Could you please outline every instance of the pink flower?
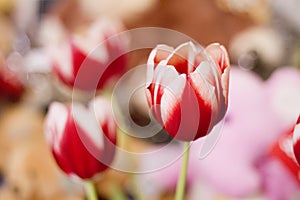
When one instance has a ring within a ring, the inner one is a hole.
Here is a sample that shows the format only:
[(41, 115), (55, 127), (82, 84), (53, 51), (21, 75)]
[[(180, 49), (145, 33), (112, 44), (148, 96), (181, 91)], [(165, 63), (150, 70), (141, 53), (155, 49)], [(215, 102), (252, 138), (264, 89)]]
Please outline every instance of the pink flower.
[(122, 30), (122, 25), (114, 21), (102, 20), (93, 24), (89, 30), (86, 37), (75, 35), (71, 36), (67, 42), (61, 46), (54, 49), (51, 53), (54, 58), (54, 71), (60, 81), (70, 87), (88, 91), (99, 89), (106, 85), (112, 77), (122, 75), (126, 68), (126, 60), (125, 51), (127, 47), (127, 38), (123, 36), (118, 35)]
[(216, 44), (210, 44), (204, 51), (192, 43), (188, 42), (180, 45), (175, 49), (165, 45), (158, 45), (151, 53), (148, 60), (147, 81), (147, 98), (153, 114), (171, 136), (176, 139), (186, 141), (190, 141), (195, 140), (208, 134), (211, 130), (224, 116), (227, 109), (228, 95), (229, 69), (229, 61), (226, 49), (222, 45)]
[[(74, 103), (69, 107), (57, 102), (51, 104), (46, 120), (45, 129), (46, 138), (50, 146), (55, 159), (60, 168), (70, 177), (78, 177), (82, 179), (87, 179), (91, 178), (96, 174), (103, 171), (112, 163), (115, 151), (116, 137), (116, 128), (110, 108), (110, 104), (104, 98), (96, 98), (94, 102), (91, 103), (89, 109), (80, 104)], [(96, 112), (92, 113), (92, 108)]]
[(295, 157), (298, 163), (299, 166), (300, 164), (300, 114), (299, 116), (293, 131), (293, 148)]

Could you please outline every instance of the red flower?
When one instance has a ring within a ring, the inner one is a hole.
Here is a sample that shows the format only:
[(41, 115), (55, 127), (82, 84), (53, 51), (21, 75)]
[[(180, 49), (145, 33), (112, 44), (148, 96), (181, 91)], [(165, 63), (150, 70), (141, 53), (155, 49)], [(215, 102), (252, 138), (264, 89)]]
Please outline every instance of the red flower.
[[(9, 100), (16, 101), (20, 100), (25, 91), (25, 87), (20, 78), (17, 74), (11, 71), (8, 67), (4, 65), (5, 66), (0, 66), (0, 96), (4, 96), (8, 98)], [(0, 61), (0, 65), (2, 64)]]
[(54, 59), (54, 71), (60, 81), (68, 86), (87, 91), (89, 91), (102, 88), (114, 76), (119, 76), (124, 73), (126, 66), (126, 56), (124, 55), (127, 44), (126, 38), (118, 35), (122, 29), (121, 25), (113, 21), (101, 20), (91, 26), (86, 39), (80, 36), (72, 36), (67, 43), (52, 52)]
[[(82, 179), (87, 179), (91, 178), (96, 174), (105, 170), (111, 163), (113, 159), (115, 151), (116, 137), (116, 128), (110, 108), (110, 104), (105, 100), (101, 98), (97, 98), (91, 105), (89, 109), (80, 104), (73, 103), (72, 106), (67, 106), (56, 102), (51, 105), (46, 119), (45, 132), (47, 140), (52, 150), (53, 155), (59, 166), (66, 174), (72, 177), (79, 177)], [(94, 114), (91, 109), (95, 110)]]
[(299, 166), (300, 164), (300, 114), (299, 116), (293, 131), (293, 148), (296, 160), (297, 160)]
[(229, 61), (226, 49), (222, 46), (218, 44), (211, 44), (204, 51), (192, 43), (188, 42), (180, 45), (175, 50), (171, 47), (164, 45), (160, 45), (153, 49), (148, 60), (147, 83), (147, 98), (153, 114), (171, 136), (176, 139), (186, 141), (190, 141), (195, 140), (208, 134), (211, 130), (224, 116), (227, 108), (229, 73)]

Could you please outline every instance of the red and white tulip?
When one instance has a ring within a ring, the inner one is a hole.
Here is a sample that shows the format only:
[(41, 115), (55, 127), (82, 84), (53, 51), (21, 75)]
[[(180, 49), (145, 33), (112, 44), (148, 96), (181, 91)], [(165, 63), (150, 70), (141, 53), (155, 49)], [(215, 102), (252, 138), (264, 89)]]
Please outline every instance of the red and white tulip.
[(122, 75), (126, 68), (126, 60), (125, 52), (127, 48), (128, 38), (119, 34), (123, 29), (122, 25), (116, 21), (102, 20), (94, 23), (89, 30), (86, 37), (75, 35), (70, 36), (67, 42), (61, 46), (51, 49), (51, 54), (54, 60), (54, 66), (53, 68), (55, 73), (61, 82), (70, 87), (86, 91), (90, 91), (104, 87), (109, 81), (113, 77)]
[(105, 170), (112, 162), (115, 154), (116, 134), (116, 127), (109, 102), (102, 98), (98, 97), (90, 104), (89, 108), (77, 103), (67, 106), (61, 103), (55, 102), (51, 104), (46, 120), (45, 127), (45, 132), (46, 138), (50, 146), (55, 159), (60, 168), (69, 176), (84, 179), (90, 179), (95, 175)]
[(300, 164), (300, 114), (299, 116), (293, 131), (293, 148), (295, 157), (298, 163), (299, 166)]
[(222, 45), (216, 44), (212, 44), (204, 49), (195, 45), (190, 41), (179, 46), (175, 49), (166, 45), (158, 45), (150, 54), (147, 65), (147, 97), (152, 113), (165, 129), (173, 138), (184, 141), (190, 141), (195, 140), (208, 134), (211, 130), (224, 116), (227, 109), (228, 99), (228, 89), (230, 65), (226, 49)]
[[(9, 100), (16, 101), (20, 100), (25, 91), (25, 87), (23, 82), (21, 80), (20, 76), (18, 76), (18, 74), (10, 70), (8, 67), (0, 61), (0, 94), (1, 97), (5, 97), (9, 99)], [(2, 66), (1, 66), (2, 64), (4, 65)]]

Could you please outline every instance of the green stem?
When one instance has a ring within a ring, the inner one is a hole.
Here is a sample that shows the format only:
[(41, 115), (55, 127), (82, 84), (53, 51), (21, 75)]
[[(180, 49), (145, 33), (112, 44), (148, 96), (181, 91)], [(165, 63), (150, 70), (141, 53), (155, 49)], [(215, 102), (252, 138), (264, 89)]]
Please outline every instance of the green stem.
[(188, 165), (189, 155), (190, 147), (190, 143), (188, 142), (184, 142), (184, 152), (182, 160), (182, 165), (180, 173), (178, 180), (175, 197), (175, 200), (183, 200), (184, 198), (185, 190), (186, 180)]
[(87, 200), (98, 200), (98, 198), (94, 183), (90, 180), (84, 182), (84, 186), (87, 198)]
[(115, 184), (114, 186), (113, 184), (113, 189), (109, 199), (112, 200), (125, 200), (127, 199), (126, 195), (125, 195), (120, 187), (120, 186)]
[(138, 181), (136, 180), (138, 175), (132, 174), (131, 177), (132, 183), (131, 181), (132, 192), (133, 198), (139, 200), (143, 199), (143, 195), (139, 189), (138, 188)]

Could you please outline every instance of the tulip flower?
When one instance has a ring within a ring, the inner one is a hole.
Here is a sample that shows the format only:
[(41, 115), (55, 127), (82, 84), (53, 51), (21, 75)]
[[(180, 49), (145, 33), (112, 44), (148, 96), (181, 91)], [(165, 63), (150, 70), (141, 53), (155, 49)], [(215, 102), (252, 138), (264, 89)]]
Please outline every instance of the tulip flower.
[(295, 157), (298, 163), (299, 166), (300, 164), (300, 114), (298, 118), (298, 119), (293, 131), (293, 148)]
[(229, 65), (229, 61), (226, 49), (222, 45), (216, 44), (211, 44), (203, 50), (200, 46), (195, 46), (191, 41), (180, 45), (175, 49), (166, 45), (160, 45), (153, 49), (149, 57), (147, 65), (147, 87), (146, 91), (148, 103), (154, 116), (157, 120), (172, 137), (178, 140), (184, 141), (184, 152), (182, 160), (182, 165), (176, 190), (175, 199), (180, 200), (184, 199), (185, 184), (187, 175), (188, 162), (190, 146), (189, 141), (195, 140), (208, 134), (212, 129), (224, 116), (227, 109), (228, 101)]
[(126, 66), (126, 56), (124, 55), (127, 44), (127, 39), (124, 37), (117, 34), (122, 31), (122, 26), (118, 23), (114, 21), (102, 20), (94, 23), (89, 30), (86, 37), (76, 35), (70, 36), (69, 40), (62, 46), (51, 50), (52, 57), (54, 58), (54, 64), (53, 68), (55, 73), (60, 81), (69, 87), (87, 91), (103, 88), (109, 81), (113, 77), (122, 75), (124, 73)]
[(183, 141), (193, 141), (208, 134), (212, 129), (224, 116), (227, 109), (228, 95), (229, 72), (230, 68), (229, 61), (226, 49), (222, 45), (216, 44), (212, 44), (205, 48), (204, 50), (190, 42), (179, 45), (176, 49), (165, 45), (158, 45), (150, 54), (147, 65), (147, 88), (146, 90), (148, 103), (154, 116), (162, 125), (165, 129), (173, 138)]
[(13, 101), (17, 101), (21, 98), (25, 91), (25, 87), (20, 78), (17, 74), (12, 71), (6, 66), (0, 66), (0, 95), (3, 96), (7, 97), (8, 99)]
[(63, 104), (56, 102), (52, 103), (48, 112), (45, 125), (45, 132), (46, 138), (50, 146), (55, 159), (60, 168), (69, 176), (84, 179), (90, 179), (95, 175), (105, 170), (112, 163), (115, 151), (116, 137), (116, 126), (113, 119), (112, 113), (110, 109), (110, 104), (104, 99), (99, 97), (92, 103), (91, 103), (89, 108), (85, 108), (82, 104), (74, 103), (70, 106), (66, 106)]

